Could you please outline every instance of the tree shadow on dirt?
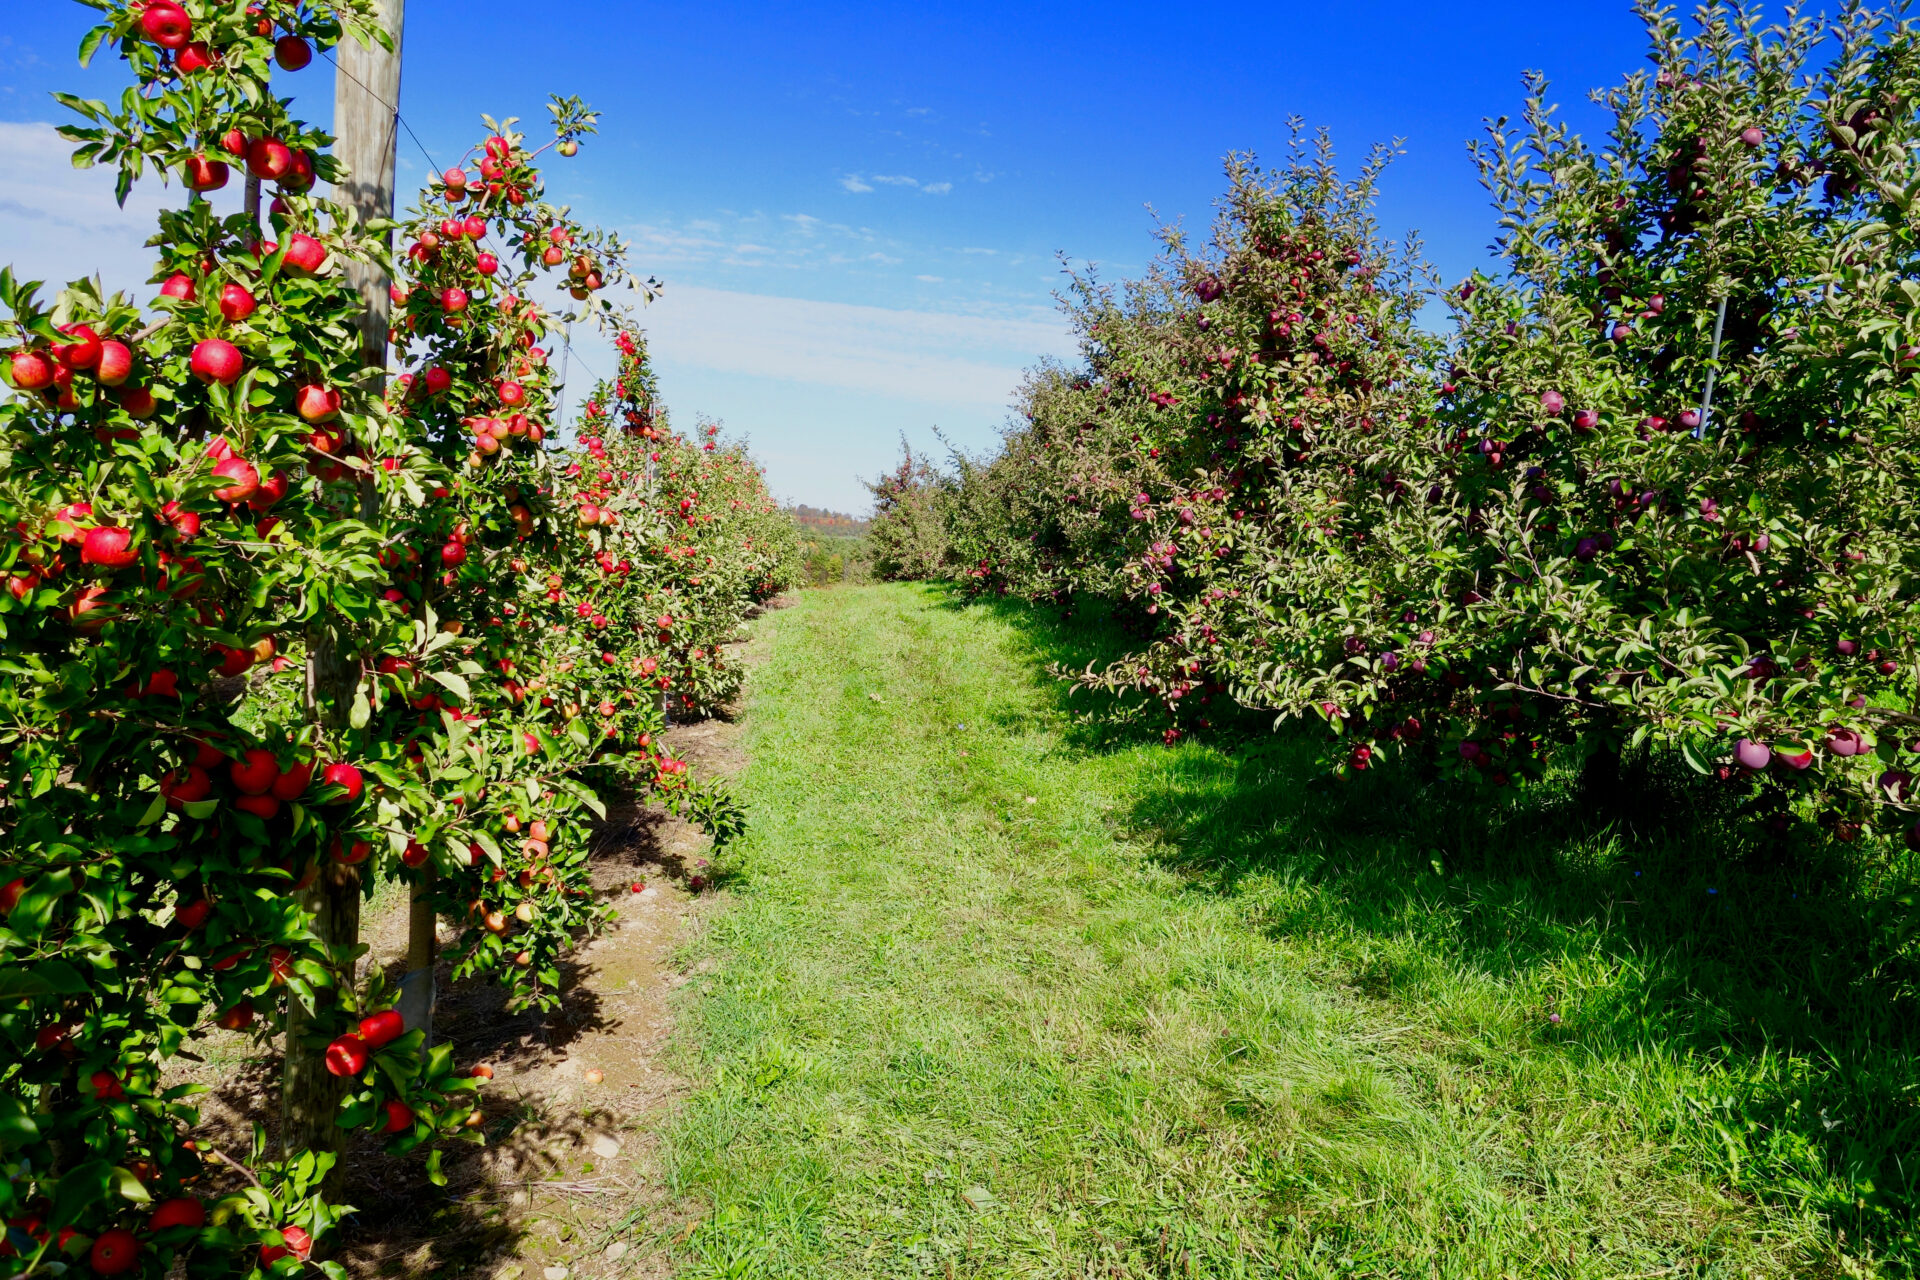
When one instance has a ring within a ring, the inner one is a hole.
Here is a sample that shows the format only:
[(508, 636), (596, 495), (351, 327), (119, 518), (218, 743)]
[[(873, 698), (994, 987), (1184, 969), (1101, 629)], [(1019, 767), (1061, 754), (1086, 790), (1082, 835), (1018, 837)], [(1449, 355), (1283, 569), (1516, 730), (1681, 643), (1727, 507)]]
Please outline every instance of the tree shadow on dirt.
[[(1356, 992), (1415, 1001), (1440, 966), (1530, 986), (1569, 963), (1602, 960), (1613, 976), (1599, 991), (1563, 993), (1536, 1051), (1619, 1058), (1693, 1054), (1718, 1065), (1713, 1096), (1694, 1100), (1698, 1123), (1728, 1155), (1719, 1173), (1735, 1191), (1822, 1210), (1837, 1236), (1884, 1259), (1920, 1259), (1920, 914), (1920, 858), (1888, 843), (1839, 844), (1808, 823), (1781, 834), (1741, 812), (1727, 789), (1665, 760), (1628, 761), (1628, 775), (1599, 795), (1570, 767), (1521, 795), (1465, 788), (1404, 768), (1330, 780), (1313, 730), (1286, 728), (1207, 747), (1145, 753), (1119, 823), (1201, 891), (1240, 897), (1272, 935), (1311, 935), (1339, 949)], [(977, 604), (1016, 626), (1030, 647), (1036, 681), (1068, 716), (1089, 710), (1047, 668), (1079, 669), (1124, 653), (1131, 640), (1098, 616), (1062, 620), (1054, 610), (1001, 600)], [(1097, 708), (1074, 721), (1068, 740), (1076, 750), (1138, 750), (1159, 735)]]
[[(425, 1152), (391, 1156), (372, 1135), (352, 1134), (339, 1157), (346, 1177), (338, 1198), (355, 1209), (332, 1242), (333, 1254), (353, 1276), (456, 1276), (485, 1271), (520, 1252), (528, 1234), (520, 1210), (539, 1192), (585, 1197), (608, 1188), (579, 1182), (573, 1166), (595, 1136), (606, 1131), (612, 1113), (537, 1097), (513, 1085), (515, 1076), (565, 1060), (569, 1047), (584, 1037), (616, 1029), (594, 987), (596, 966), (579, 951), (561, 962), (561, 1004), (555, 1011), (509, 1010), (505, 991), (483, 977), (454, 982), (449, 948), (437, 968), (436, 1042), (451, 1043), (458, 1063), (487, 1063), (497, 1080), (483, 1095), (485, 1145), (448, 1144), (442, 1149), (446, 1185), (433, 1187), (426, 1174)], [(238, 1036), (229, 1038), (209, 1065), (195, 1072), (210, 1089), (201, 1098), (204, 1140), (235, 1157), (245, 1157), (255, 1124), (263, 1128), (274, 1151), (280, 1125), (278, 1053), (231, 1059), (244, 1049)], [(695, 871), (663, 839), (668, 820), (659, 810), (627, 801), (613, 805), (591, 836), (594, 893), (604, 900), (624, 895), (640, 879), (684, 879)], [(398, 982), (404, 962), (386, 965), (388, 982)]]

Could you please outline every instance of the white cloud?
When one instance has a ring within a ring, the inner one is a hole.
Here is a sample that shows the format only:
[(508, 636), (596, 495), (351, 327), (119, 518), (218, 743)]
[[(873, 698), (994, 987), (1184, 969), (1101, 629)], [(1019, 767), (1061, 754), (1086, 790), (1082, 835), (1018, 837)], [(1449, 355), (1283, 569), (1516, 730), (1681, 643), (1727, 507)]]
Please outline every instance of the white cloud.
[(832, 303), (686, 286), (672, 289), (643, 315), (653, 351), (664, 366), (783, 380), (891, 396), (921, 404), (947, 404), (996, 409), (1009, 403), (1024, 371), (1044, 355), (1071, 356), (1076, 348), (1064, 324), (1044, 311), (1005, 315), (968, 315)]
[(842, 187), (849, 192), (858, 194), (870, 192), (874, 190), (872, 186), (861, 179), (860, 175), (845, 175), (840, 180)]
[(70, 163), (71, 144), (58, 136), (52, 124), (0, 122), (0, 170), (10, 177), (0, 196), (0, 241), (17, 278), (45, 280), (52, 285), (98, 273), (109, 290), (151, 293), (147, 280), (157, 258), (143, 243), (157, 231), (156, 216), (163, 204), (180, 204), (184, 193), (177, 184), (168, 191), (152, 173), (135, 186), (124, 209), (114, 199), (114, 171), (106, 168), (75, 170)]
[(952, 182), (942, 182), (926, 184), (921, 188), (924, 193), (934, 195), (943, 195), (951, 192), (953, 188)]
[(920, 184), (912, 177), (903, 175), (874, 175), (873, 182), (896, 186), (916, 187)]

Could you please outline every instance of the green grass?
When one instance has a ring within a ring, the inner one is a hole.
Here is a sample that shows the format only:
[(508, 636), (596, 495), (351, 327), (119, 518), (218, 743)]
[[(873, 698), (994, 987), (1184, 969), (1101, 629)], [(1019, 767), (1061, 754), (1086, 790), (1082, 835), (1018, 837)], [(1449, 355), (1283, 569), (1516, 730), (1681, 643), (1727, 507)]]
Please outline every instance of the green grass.
[(668, 1136), (674, 1188), (712, 1210), (676, 1253), (682, 1276), (1731, 1276), (1908, 1274), (1920, 1135), (1910, 861), (1746, 865), (1730, 828), (1626, 841), (1551, 791), (1511, 810), (1457, 802), (1400, 777), (1314, 787), (1309, 748), (1282, 736), (1251, 752), (1110, 742), (1073, 719), (1047, 663), (1083, 664), (1112, 638), (1009, 605), (963, 608), (934, 588), (894, 585), (813, 592), (759, 624), (776, 628), (769, 662), (754, 675), (744, 792), (755, 827), (729, 862), (731, 900), (692, 949), (707, 971), (684, 1007), (688, 1069), (699, 1085)]

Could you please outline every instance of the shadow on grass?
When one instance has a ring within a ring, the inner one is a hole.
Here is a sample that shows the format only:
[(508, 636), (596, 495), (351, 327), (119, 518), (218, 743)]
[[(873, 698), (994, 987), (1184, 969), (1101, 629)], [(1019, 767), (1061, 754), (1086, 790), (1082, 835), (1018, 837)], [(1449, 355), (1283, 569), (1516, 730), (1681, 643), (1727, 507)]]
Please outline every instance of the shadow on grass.
[[(1542, 998), (1539, 1054), (1566, 1053), (1583, 1062), (1686, 1061), (1700, 1092), (1680, 1109), (1696, 1128), (1690, 1150), (1720, 1153), (1714, 1175), (1737, 1191), (1764, 1200), (1803, 1203), (1825, 1214), (1837, 1237), (1910, 1275), (1920, 1264), (1920, 858), (1887, 844), (1836, 845), (1809, 827), (1793, 834), (1786, 857), (1710, 783), (1682, 769), (1647, 764), (1628, 785), (1645, 803), (1597, 812), (1571, 770), (1505, 801), (1390, 769), (1330, 784), (1307, 732), (1258, 733), (1267, 721), (1239, 717), (1222, 745), (1143, 753), (1123, 822), (1161, 844), (1161, 858), (1200, 891), (1240, 896), (1271, 934), (1310, 937), (1337, 956), (1347, 981), (1362, 994), (1417, 1002), (1449, 972), (1480, 975)], [(1134, 643), (1110, 619), (1000, 599), (964, 604), (956, 594), (947, 603), (990, 611), (1024, 636), (1036, 680), (1072, 720), (1067, 739), (1075, 749), (1113, 751), (1157, 740), (1158, 728), (1131, 722), (1122, 704), (1073, 691), (1046, 671), (1106, 664)], [(1555, 985), (1568, 972), (1604, 972), (1590, 987)]]

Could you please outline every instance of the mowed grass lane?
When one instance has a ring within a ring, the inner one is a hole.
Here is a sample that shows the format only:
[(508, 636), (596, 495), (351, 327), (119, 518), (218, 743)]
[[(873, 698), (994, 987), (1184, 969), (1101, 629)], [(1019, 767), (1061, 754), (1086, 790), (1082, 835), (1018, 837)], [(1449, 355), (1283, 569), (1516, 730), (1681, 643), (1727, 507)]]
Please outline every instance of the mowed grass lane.
[[(729, 863), (728, 901), (687, 957), (703, 975), (684, 1005), (685, 1068), (699, 1086), (667, 1142), (674, 1188), (711, 1212), (674, 1250), (681, 1276), (1727, 1276), (1867, 1273), (1876, 1240), (1849, 1243), (1818, 1204), (1852, 1193), (1814, 1151), (1797, 1190), (1774, 1170), (1744, 1177), (1734, 1104), (1745, 1062), (1697, 1050), (1701, 996), (1667, 988), (1668, 969), (1633, 939), (1613, 944), (1600, 907), (1583, 915), (1539, 888), (1451, 872), (1447, 832), (1381, 817), (1393, 799), (1312, 799), (1285, 759), (1257, 771), (1205, 747), (1086, 746), (1043, 668), (1048, 640), (1013, 609), (962, 608), (934, 587), (891, 585), (810, 592), (757, 625), (774, 627), (770, 660), (753, 677), (744, 790), (754, 830)], [(1329, 802), (1358, 812), (1350, 839), (1327, 836)]]

